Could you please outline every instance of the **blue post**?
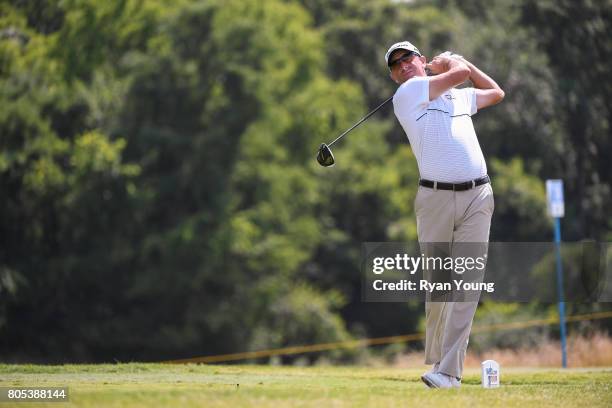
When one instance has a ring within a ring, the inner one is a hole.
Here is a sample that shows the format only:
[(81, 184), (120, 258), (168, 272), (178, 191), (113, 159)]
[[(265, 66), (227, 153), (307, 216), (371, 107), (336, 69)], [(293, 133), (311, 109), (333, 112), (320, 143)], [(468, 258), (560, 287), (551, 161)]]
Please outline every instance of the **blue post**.
[(560, 217), (554, 217), (554, 229), (556, 252), (557, 289), (559, 302), (558, 301), (559, 318), (562, 354), (562, 364), (563, 368), (567, 368), (566, 334), (565, 315), (565, 306), (563, 288), (563, 277), (561, 253), (560, 249), (561, 241), (561, 236)]

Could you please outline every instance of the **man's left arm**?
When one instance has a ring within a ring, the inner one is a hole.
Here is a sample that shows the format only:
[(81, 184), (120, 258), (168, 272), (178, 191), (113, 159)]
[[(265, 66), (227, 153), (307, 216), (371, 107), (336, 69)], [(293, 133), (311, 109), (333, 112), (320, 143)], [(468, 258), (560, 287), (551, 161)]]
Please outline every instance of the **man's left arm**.
[(505, 95), (504, 91), (499, 86), (494, 80), (470, 62), (463, 58), (460, 59), (470, 68), (470, 73), (469, 80), (473, 83), (475, 90), (477, 110), (494, 105), (502, 101)]

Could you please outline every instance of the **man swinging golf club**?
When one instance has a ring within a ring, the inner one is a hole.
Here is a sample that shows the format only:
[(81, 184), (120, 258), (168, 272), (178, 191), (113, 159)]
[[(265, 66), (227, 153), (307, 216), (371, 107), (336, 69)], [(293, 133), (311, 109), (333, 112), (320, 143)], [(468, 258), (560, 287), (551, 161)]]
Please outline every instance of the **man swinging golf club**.
[[(477, 111), (500, 102), (504, 97), (504, 93), (494, 80), (460, 56), (447, 52), (435, 57), (428, 65), (425, 58), (414, 45), (406, 41), (393, 44), (384, 55), (390, 71), (390, 76), (399, 86), (393, 98), (394, 111), (409, 140), (419, 168), (420, 180), (415, 205), (419, 243), (429, 257), (427, 243), (446, 243), (452, 254), (459, 243), (487, 243), (494, 206), (493, 195), (484, 158), (471, 119)], [(434, 365), (432, 369), (421, 377), (427, 386), (434, 388), (449, 388), (460, 387), (466, 349), (477, 302), (433, 301), (426, 301), (426, 330), (425, 363)], [(454, 88), (469, 79), (474, 87), (460, 89)], [(426, 69), (433, 75), (427, 76)]]

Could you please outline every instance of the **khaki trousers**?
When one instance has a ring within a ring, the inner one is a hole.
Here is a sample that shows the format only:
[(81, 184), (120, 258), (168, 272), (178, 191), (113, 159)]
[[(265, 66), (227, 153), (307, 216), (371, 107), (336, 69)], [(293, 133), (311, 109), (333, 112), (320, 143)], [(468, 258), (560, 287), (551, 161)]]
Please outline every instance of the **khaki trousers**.
[[(420, 186), (415, 201), (418, 238), (425, 256), (433, 256), (425, 249), (429, 247), (426, 243), (447, 243), (453, 256), (466, 247), (455, 244), (462, 242), (487, 243), (494, 206), (493, 192), (490, 183), (469, 190), (457, 192), (445, 190), (436, 190)], [(425, 364), (439, 364), (437, 371), (452, 376), (461, 377), (470, 332), (477, 305), (477, 301), (465, 302), (433, 302), (429, 301), (425, 303), (426, 323)]]

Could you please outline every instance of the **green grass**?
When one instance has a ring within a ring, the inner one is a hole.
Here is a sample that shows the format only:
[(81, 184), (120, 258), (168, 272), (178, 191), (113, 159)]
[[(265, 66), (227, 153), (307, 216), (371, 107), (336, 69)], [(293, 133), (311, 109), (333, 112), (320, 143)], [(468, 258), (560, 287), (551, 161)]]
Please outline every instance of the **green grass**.
[[(0, 386), (69, 386), (70, 404), (47, 403), (52, 407), (68, 406), (91, 407), (143, 407), (166, 406), (189, 407), (317, 407), (326, 406), (343, 407), (454, 406), (521, 407), (612, 407), (612, 369), (502, 369), (502, 388), (488, 390), (480, 388), (479, 372), (470, 369), (466, 373), (462, 388), (458, 390), (428, 390), (420, 381), (421, 369), (353, 367), (285, 367), (240, 365), (226, 366), (142, 364), (119, 364), (115, 365), (74, 365), (58, 366), (0, 365)], [(8, 407), (43, 406), (45, 404), (0, 403), (0, 408)]]

